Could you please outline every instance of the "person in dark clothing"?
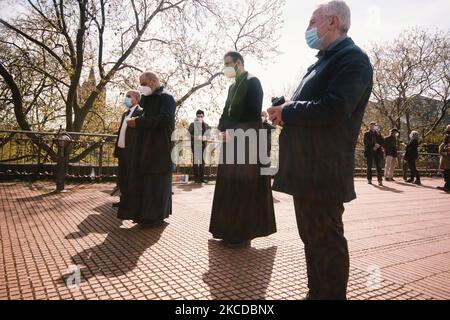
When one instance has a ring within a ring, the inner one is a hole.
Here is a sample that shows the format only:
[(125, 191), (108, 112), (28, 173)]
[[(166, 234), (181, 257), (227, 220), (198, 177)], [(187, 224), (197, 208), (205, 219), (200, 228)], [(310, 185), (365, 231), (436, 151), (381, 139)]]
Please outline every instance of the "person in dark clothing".
[(448, 193), (450, 193), (450, 126), (449, 124), (446, 128), (445, 137), (443, 142), (439, 147), (439, 152), (441, 156), (440, 161), (440, 169), (443, 170), (444, 174), (444, 180), (445, 184), (444, 187), (438, 187), (438, 189), (442, 190)]
[[(267, 144), (267, 156), (269, 160), (271, 157), (272, 138), (272, 134), (275, 129), (276, 131), (276, 127), (269, 123), (269, 117), (268, 112), (264, 111), (261, 113), (262, 125), (263, 123), (263, 128), (266, 132)], [(266, 166), (269, 167), (271, 166), (270, 159), (269, 162)]]
[[(251, 147), (259, 145), (257, 141), (248, 141), (247, 137), (241, 140), (239, 132), (251, 135), (257, 140), (259, 131), (262, 127), (261, 116), (263, 93), (260, 81), (245, 70), (243, 57), (237, 52), (228, 52), (224, 58), (225, 67), (224, 72), (227, 77), (235, 79), (235, 83), (230, 86), (227, 99), (218, 126), (223, 142), (221, 148), (221, 160), (219, 164), (215, 189), (209, 230), (215, 239), (221, 239), (223, 244), (232, 247), (249, 246), (252, 239), (267, 236), (276, 232), (276, 227), (270, 176), (261, 175), (261, 166), (258, 161), (250, 161), (259, 154)], [(243, 162), (237, 160), (245, 157)]]
[(196, 113), (196, 118), (193, 123), (191, 123), (189, 127), (189, 131), (191, 138), (191, 149), (193, 157), (193, 164), (195, 183), (204, 183), (208, 182), (204, 178), (204, 153), (210, 133), (210, 127), (204, 120), (204, 111), (198, 110)]
[(383, 138), (379, 132), (379, 128), (376, 122), (372, 122), (370, 125), (369, 131), (365, 132), (364, 137), (364, 156), (366, 157), (367, 167), (367, 179), (369, 184), (372, 184), (372, 165), (374, 161), (376, 168), (378, 183), (382, 187), (382, 169), (381, 169), (383, 158), (383, 151), (382, 147), (384, 143)]
[(419, 156), (418, 150), (419, 142), (419, 133), (416, 131), (412, 131), (410, 135), (410, 140), (406, 147), (404, 158), (408, 165), (410, 172), (410, 178), (405, 182), (412, 183), (417, 185), (421, 185), (421, 182), (419, 172), (416, 167), (416, 162)]
[(304, 245), (307, 270), (309, 291), (306, 299), (346, 299), (346, 295), (349, 272), (349, 257), (347, 241), (344, 235), (343, 221), (344, 203), (354, 200), (356, 196), (354, 185), (355, 150), (364, 114), (372, 89), (372, 80), (373, 70), (369, 58), (347, 35), (350, 24), (350, 10), (344, 1), (333, 1), (319, 5), (314, 12), (305, 35), (308, 45), (312, 48), (319, 49), (318, 61), (309, 68), (291, 100), (282, 105), (269, 108), (268, 112), (274, 124), (283, 126), (280, 137), (279, 170), (275, 177), (273, 190), (293, 195), (299, 233)]
[(137, 118), (132, 118), (127, 121), (128, 126), (137, 130), (136, 144), (132, 157), (132, 166), (129, 179), (129, 189), (130, 195), (125, 203), (119, 207), (119, 218), (125, 220), (130, 219), (144, 226), (159, 226), (163, 224), (163, 220), (169, 217), (172, 213), (172, 160), (171, 156), (172, 144), (172, 134), (175, 127), (175, 117), (176, 103), (174, 98), (160, 83), (158, 76), (151, 72), (144, 72), (140, 78), (142, 98), (140, 104), (143, 109), (143, 115)]
[(394, 173), (397, 161), (398, 152), (397, 151), (397, 138), (400, 133), (396, 128), (390, 129), (390, 135), (384, 138), (384, 142), (383, 147), (385, 152), (386, 158), (385, 163), (386, 161), (385, 168), (385, 181), (395, 181), (393, 177), (394, 177)]
[[(118, 186), (121, 193), (121, 201), (124, 201), (128, 188), (128, 174), (130, 166), (129, 161), (132, 154), (132, 147), (134, 144), (136, 130), (132, 128), (127, 128), (127, 120), (131, 118), (141, 116), (143, 111), (139, 105), (140, 97), (140, 92), (132, 90), (127, 92), (124, 100), (124, 104), (129, 109), (123, 113), (121, 120), (114, 151), (114, 157), (118, 158)], [(120, 202), (113, 204), (113, 207), (119, 207)]]

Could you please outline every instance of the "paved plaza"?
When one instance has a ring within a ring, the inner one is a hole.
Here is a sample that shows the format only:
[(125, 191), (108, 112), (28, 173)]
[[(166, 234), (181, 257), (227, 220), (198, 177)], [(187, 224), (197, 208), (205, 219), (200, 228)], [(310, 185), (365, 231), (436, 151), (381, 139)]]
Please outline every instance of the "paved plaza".
[[(144, 229), (129, 222), (122, 222), (115, 217), (117, 211), (110, 206), (119, 199), (109, 195), (115, 184), (69, 184), (67, 193), (53, 194), (54, 185), (49, 182), (3, 182), (0, 187), (0, 299), (244, 299), (290, 300), (302, 298), (306, 293), (306, 269), (302, 244), (298, 235), (291, 196), (274, 192), (278, 232), (270, 237), (253, 240), (250, 248), (229, 249), (212, 240), (208, 230), (214, 187), (213, 183), (203, 186), (189, 184), (174, 186), (173, 214), (164, 226), (152, 229)], [(349, 242), (351, 265), (348, 298), (360, 300), (381, 299), (450, 299), (450, 195), (434, 188), (443, 182), (437, 179), (423, 179), (423, 187), (399, 182), (386, 183), (386, 187), (368, 186), (364, 179), (356, 178), (358, 199), (347, 205), (344, 217), (346, 236)], [(80, 286), (67, 287), (67, 283), (74, 284), (80, 273)]]

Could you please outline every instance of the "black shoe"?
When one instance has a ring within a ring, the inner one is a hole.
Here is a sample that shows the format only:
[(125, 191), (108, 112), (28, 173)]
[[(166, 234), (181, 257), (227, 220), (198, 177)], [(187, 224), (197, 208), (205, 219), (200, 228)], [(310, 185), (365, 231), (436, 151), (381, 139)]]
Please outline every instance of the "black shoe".
[(383, 186), (383, 182), (382, 181), (378, 181), (378, 185), (381, 186)]
[(309, 291), (307, 294), (302, 300), (309, 301), (309, 300), (313, 300), (311, 297)]
[(112, 206), (114, 208), (118, 208), (120, 206), (120, 202), (115, 202), (117, 203), (113, 203)]
[(437, 188), (436, 186), (437, 189), (445, 192), (448, 193), (450, 192), (450, 189), (446, 189), (448, 188), (438, 186)]
[(238, 242), (223, 240), (222, 239), (221, 244), (228, 248), (230, 248), (234, 249), (239, 248), (250, 247), (251, 245), (251, 240), (247, 240)]
[(139, 225), (144, 228), (154, 228), (162, 226), (164, 224), (164, 220), (158, 220), (156, 221), (144, 221), (138, 222)]
[(203, 178), (202, 183), (207, 184), (208, 182), (208, 181), (204, 179)]
[(422, 185), (420, 180), (417, 180), (413, 183), (416, 185), (422, 186), (420, 185)]
[(372, 185), (372, 181), (369, 180), (368, 183), (370, 185)]
[(307, 295), (302, 299), (305, 300), (318, 300), (318, 299), (315, 293), (311, 291), (308, 291)]
[(409, 183), (413, 183), (414, 180), (410, 178), (411, 179), (407, 179), (406, 182)]

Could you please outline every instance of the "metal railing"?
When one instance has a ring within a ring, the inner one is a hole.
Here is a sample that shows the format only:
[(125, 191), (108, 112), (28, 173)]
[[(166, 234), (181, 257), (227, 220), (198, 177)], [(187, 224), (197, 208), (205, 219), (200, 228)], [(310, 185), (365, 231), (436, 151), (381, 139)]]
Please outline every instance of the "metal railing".
[[(35, 179), (46, 178), (54, 178), (59, 169), (69, 179), (92, 181), (111, 180), (117, 176), (117, 160), (113, 154), (116, 141), (116, 135), (67, 132), (34, 132), (15, 130), (0, 130), (0, 179), (7, 177), (29, 177)], [(189, 137), (184, 136), (173, 142), (179, 146), (178, 162), (174, 172), (180, 174), (192, 174), (192, 155)], [(420, 153), (417, 166), (424, 175), (439, 175), (439, 154), (431, 153)], [(208, 142), (214, 146), (211, 150), (211, 160), (205, 167), (205, 174), (211, 177), (215, 176), (220, 154), (218, 140), (212, 139)], [(362, 149), (358, 148), (355, 155), (356, 175), (364, 175), (366, 171), (366, 162)], [(271, 160), (273, 165), (277, 165), (279, 149), (277, 135), (273, 136)], [(403, 153), (399, 151), (399, 160), (397, 164), (396, 174), (402, 173), (402, 163), (401, 158)]]
[(55, 172), (59, 157), (61, 157), (63, 151), (68, 166), (67, 171), (67, 177), (72, 178), (76, 177), (93, 179), (107, 177), (113, 177), (117, 171), (117, 160), (113, 157), (113, 153), (116, 136), (112, 135), (69, 132), (37, 132), (14, 130), (0, 130), (0, 172), (12, 175), (35, 175), (40, 177), (53, 176)]

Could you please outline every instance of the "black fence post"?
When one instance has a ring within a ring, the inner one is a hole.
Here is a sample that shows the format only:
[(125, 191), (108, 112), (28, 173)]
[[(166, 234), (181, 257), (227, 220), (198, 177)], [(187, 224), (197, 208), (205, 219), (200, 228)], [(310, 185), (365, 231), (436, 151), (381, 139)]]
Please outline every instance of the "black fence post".
[(99, 153), (99, 164), (98, 175), (100, 180), (102, 180), (103, 158), (103, 146), (105, 142), (106, 141), (102, 139), (100, 142)]

